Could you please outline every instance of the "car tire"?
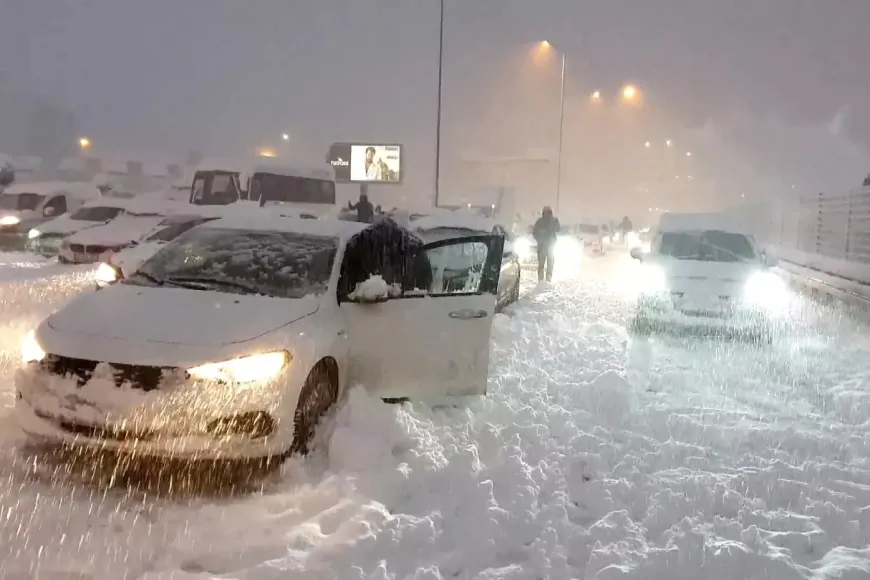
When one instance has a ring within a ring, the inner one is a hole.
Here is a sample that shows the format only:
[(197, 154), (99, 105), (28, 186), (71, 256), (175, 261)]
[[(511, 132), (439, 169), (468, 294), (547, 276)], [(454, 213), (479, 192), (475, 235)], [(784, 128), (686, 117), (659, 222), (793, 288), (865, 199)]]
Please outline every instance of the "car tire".
[(325, 414), (337, 403), (339, 393), (338, 376), (338, 370), (334, 363), (320, 362), (310, 373), (300, 393), (294, 415), (294, 436), (292, 445), (287, 455), (307, 455), (310, 450), (309, 446), (314, 436), (316, 428)]
[(70, 264), (70, 261), (65, 258), (62, 256), (58, 256), (58, 262), (61, 264)]

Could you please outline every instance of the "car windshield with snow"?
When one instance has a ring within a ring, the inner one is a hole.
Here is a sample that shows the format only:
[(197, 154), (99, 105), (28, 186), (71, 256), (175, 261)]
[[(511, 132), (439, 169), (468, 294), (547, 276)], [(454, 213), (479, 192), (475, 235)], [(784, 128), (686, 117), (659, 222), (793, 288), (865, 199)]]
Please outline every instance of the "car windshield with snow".
[(388, 400), (430, 400), (486, 394), (491, 330), (502, 258), (503, 236), (478, 234), (427, 242), (389, 220), (372, 225), (334, 220), (304, 220), (273, 215), (247, 216), (218, 219), (199, 225), (164, 246), (129, 277), (98, 292), (81, 295), (44, 320), (22, 343), (23, 367), (17, 377), (19, 423), (33, 440), (140, 454), (181, 458), (284, 458), (292, 452), (306, 452), (317, 422), (338, 401), (349, 384), (364, 384), (373, 395)]
[(38, 208), (46, 196), (35, 193), (5, 193), (0, 196), (0, 210), (32, 211)]
[(254, 294), (284, 298), (302, 298), (309, 295), (320, 295), (326, 291), (338, 247), (338, 238), (287, 232), (252, 231), (218, 228), (200, 228), (190, 232), (173, 244), (169, 244), (144, 263), (133, 275), (122, 282), (131, 284), (172, 285), (194, 289), (244, 294)]

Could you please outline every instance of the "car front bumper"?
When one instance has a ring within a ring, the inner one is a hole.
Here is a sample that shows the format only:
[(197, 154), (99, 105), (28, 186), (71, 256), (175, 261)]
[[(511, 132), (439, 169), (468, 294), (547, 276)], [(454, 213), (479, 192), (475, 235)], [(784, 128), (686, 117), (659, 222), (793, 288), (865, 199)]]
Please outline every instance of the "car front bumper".
[(775, 311), (744, 304), (699, 304), (677, 306), (666, 299), (655, 297), (642, 297), (639, 301), (634, 324), (637, 329), (677, 332), (681, 334), (724, 336), (773, 336), (785, 330), (786, 318)]
[[(278, 423), (271, 436), (262, 437), (235, 434), (220, 436), (192, 429), (187, 432), (175, 425), (170, 428), (149, 429), (149, 422), (135, 419), (136, 411), (129, 413), (130, 421), (118, 420), (110, 422), (96, 418), (94, 412), (80, 413), (68, 408), (68, 400), (54, 390), (55, 381), (64, 380), (27, 366), (17, 372), (15, 381), (18, 392), (14, 415), (16, 422), (32, 443), (43, 445), (55, 445), (97, 452), (112, 452), (130, 457), (192, 461), (249, 460), (264, 459), (280, 455), (292, 445), (292, 430), (281, 429), (280, 418), (273, 417)], [(232, 415), (231, 409), (225, 409), (221, 415)], [(240, 406), (236, 411), (244, 412)]]

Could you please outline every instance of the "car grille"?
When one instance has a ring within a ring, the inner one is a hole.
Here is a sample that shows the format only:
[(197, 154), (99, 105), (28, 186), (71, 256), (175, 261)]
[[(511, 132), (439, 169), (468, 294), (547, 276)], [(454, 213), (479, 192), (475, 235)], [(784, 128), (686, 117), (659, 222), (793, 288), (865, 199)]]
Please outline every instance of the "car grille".
[(85, 248), (85, 252), (91, 254), (101, 254), (109, 250), (113, 250), (116, 249), (110, 246), (100, 245), (86, 245)]
[(68, 245), (70, 250), (71, 251), (79, 253), (84, 253), (86, 247), (82, 244), (78, 244), (72, 243)]
[[(169, 367), (163, 367), (109, 363), (116, 385), (120, 386), (126, 383), (130, 384), (132, 388), (150, 391), (158, 389), (165, 378), (171, 374), (177, 376), (180, 369)], [(75, 378), (80, 387), (91, 379), (96, 368), (100, 363), (96, 361), (47, 354), (41, 363), (43, 369), (53, 375)]]
[(110, 439), (121, 441), (150, 440), (156, 437), (157, 433), (151, 430), (133, 431), (119, 427), (92, 425), (55, 417), (51, 415), (39, 412), (35, 412), (39, 417), (53, 423), (63, 430), (75, 435), (93, 439)]

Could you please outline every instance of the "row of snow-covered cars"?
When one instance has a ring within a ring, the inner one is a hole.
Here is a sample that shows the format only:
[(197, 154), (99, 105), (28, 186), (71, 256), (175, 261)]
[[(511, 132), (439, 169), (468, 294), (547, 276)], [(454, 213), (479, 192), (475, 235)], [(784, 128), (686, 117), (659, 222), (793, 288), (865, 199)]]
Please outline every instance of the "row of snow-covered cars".
[[(279, 460), (308, 450), (317, 423), (341, 401), (349, 384), (361, 384), (384, 401), (427, 400), (486, 394), (491, 326), (495, 311), (519, 294), (519, 264), (496, 225), (473, 216), (439, 213), (401, 225), (389, 218), (370, 225), (335, 218), (306, 219), (289, 208), (239, 204), (152, 217), (149, 222), (128, 206), (106, 226), (94, 226), (62, 239), (59, 254), (72, 262), (100, 256), (100, 289), (77, 297), (26, 335), (21, 347), (23, 364), (16, 374), (18, 423), (33, 442), (151, 458)], [(112, 240), (94, 235), (101, 229), (119, 232)], [(33, 238), (41, 239), (51, 231), (46, 223)], [(139, 242), (128, 246), (133, 229)]]

